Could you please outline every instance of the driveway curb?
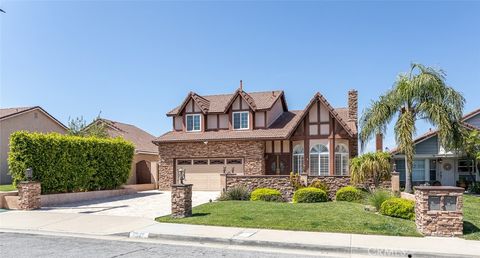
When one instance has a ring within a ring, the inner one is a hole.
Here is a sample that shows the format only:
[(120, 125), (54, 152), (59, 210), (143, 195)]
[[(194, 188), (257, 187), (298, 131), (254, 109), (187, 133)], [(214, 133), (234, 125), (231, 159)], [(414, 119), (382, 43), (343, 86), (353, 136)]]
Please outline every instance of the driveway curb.
[(472, 258), (477, 256), (471, 255), (448, 254), (431, 252), (406, 252), (403, 250), (395, 250), (393, 249), (383, 250), (375, 248), (370, 248), (346, 246), (321, 245), (317, 245), (294, 243), (289, 243), (269, 241), (247, 240), (232, 238), (199, 237), (195, 236), (189, 236), (166, 234), (139, 232), (129, 232), (131, 233), (117, 234), (119, 236), (124, 236), (132, 238), (141, 238), (158, 239), (193, 242), (232, 245), (247, 246), (264, 247), (290, 249), (299, 249), (311, 251), (316, 251), (321, 253), (354, 254), (358, 254), (382, 257), (408, 257), (409, 254), (412, 257), (417, 257), (462, 258)]

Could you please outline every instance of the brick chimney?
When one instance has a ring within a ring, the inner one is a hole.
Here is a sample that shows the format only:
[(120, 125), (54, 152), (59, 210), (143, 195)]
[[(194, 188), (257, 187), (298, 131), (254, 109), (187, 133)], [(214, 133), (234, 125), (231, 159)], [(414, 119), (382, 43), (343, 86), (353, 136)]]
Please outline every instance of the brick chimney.
[(379, 152), (383, 151), (383, 134), (379, 133), (377, 134), (376, 135), (376, 151)]
[(358, 91), (354, 89), (348, 91), (348, 121), (351, 121), (358, 122)]

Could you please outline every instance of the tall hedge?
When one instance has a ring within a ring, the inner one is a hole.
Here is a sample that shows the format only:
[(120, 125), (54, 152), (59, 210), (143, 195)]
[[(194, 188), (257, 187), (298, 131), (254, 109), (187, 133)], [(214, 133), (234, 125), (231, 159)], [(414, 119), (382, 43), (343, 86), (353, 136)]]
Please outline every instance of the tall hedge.
[(25, 179), (24, 173), (25, 169), (31, 167), (33, 171), (33, 177), (42, 183), (42, 193), (57, 193), (115, 189), (128, 181), (134, 152), (133, 144), (120, 138), (103, 139), (92, 137), (83, 137), (64, 135), (53, 133), (45, 134), (20, 131), (12, 134), (10, 138), (9, 169), (15, 184)]

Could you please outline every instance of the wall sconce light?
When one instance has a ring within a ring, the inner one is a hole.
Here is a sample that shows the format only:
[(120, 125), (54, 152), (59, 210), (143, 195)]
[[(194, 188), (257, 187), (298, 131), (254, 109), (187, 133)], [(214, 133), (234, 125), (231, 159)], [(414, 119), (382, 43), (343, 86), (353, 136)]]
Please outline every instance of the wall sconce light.
[(183, 185), (185, 183), (183, 182), (185, 179), (185, 169), (183, 168), (179, 168), (178, 171), (178, 175), (180, 183), (181, 184)]
[(33, 169), (31, 168), (27, 168), (25, 171), (25, 176), (29, 182), (30, 181), (31, 181), (33, 177)]

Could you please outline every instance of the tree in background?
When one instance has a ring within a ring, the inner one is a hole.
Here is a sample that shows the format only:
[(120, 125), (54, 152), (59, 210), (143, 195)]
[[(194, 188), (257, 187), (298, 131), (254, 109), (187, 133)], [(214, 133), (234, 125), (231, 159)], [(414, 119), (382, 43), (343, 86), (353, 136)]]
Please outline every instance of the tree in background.
[(420, 119), (424, 120), (437, 127), (440, 141), (445, 148), (452, 150), (458, 149), (462, 141), (461, 130), (459, 122), (462, 116), (465, 100), (463, 96), (452, 88), (446, 85), (445, 72), (418, 64), (412, 64), (409, 74), (400, 74), (393, 87), (370, 105), (364, 112), (360, 121), (361, 128), (360, 137), (363, 147), (376, 133), (385, 133), (386, 127), (396, 115), (398, 117), (395, 126), (395, 138), (400, 152), (405, 154), (406, 179), (405, 192), (412, 193), (412, 173), (414, 150), (413, 137), (416, 131), (415, 122)]
[(102, 122), (99, 114), (96, 119), (94, 119), (88, 126), (83, 116), (72, 119), (69, 119), (68, 125), (69, 129), (68, 135), (72, 135), (86, 137), (92, 137), (105, 138), (109, 137), (105, 123)]
[[(480, 132), (476, 130), (466, 130), (463, 140), (462, 148), (465, 153), (469, 158), (477, 161), (477, 166), (480, 165)], [(475, 181), (475, 176), (473, 173), (469, 173), (472, 179), (472, 181)]]
[(359, 156), (352, 159), (350, 165), (350, 170), (351, 182), (354, 184), (364, 184), (366, 189), (368, 189), (368, 185), (370, 178), (377, 189), (382, 181), (390, 178), (390, 174), (392, 169), (391, 158), (390, 153), (386, 152), (370, 152)]

